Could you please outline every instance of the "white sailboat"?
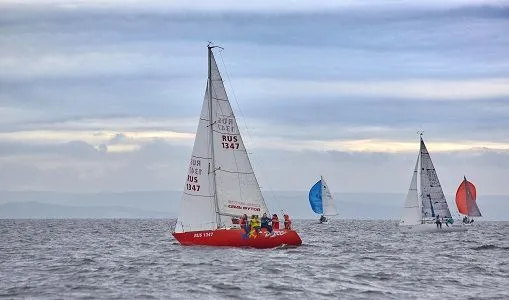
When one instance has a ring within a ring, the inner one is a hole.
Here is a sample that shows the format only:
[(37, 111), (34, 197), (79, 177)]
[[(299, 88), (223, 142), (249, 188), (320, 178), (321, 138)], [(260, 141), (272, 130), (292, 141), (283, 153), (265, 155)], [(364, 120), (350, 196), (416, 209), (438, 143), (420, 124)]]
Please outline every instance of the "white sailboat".
[(324, 179), (322, 175), (321, 178), (310, 190), (309, 193), (309, 202), (311, 207), (314, 212), (321, 215), (319, 222), (322, 224), (328, 224), (330, 217), (338, 215), (334, 200), (329, 188)]
[(405, 201), (403, 214), (400, 220), (399, 227), (402, 232), (436, 232), (467, 231), (466, 227), (462, 226), (460, 221), (453, 221), (448, 205), (430, 156), (428, 151), (422, 138), (422, 132), (420, 135), (420, 149), (408, 192)]
[(182, 195), (180, 212), (172, 235), (183, 245), (199, 245), (268, 248), (284, 245), (300, 245), (302, 241), (296, 231), (289, 229), (276, 229), (270, 234), (264, 231), (246, 232), (235, 223), (243, 214), (254, 215), (270, 214), (262, 194), (251, 164), (218, 68), (212, 50), (215, 46), (208, 45), (208, 76), (207, 85), (184, 190)]

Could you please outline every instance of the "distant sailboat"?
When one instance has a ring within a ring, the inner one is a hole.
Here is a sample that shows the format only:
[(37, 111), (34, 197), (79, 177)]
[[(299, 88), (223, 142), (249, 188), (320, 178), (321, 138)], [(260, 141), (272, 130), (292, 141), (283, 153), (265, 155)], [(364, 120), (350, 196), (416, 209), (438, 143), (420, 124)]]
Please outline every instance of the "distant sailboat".
[(300, 245), (302, 241), (295, 230), (277, 229), (271, 234), (263, 230), (256, 234), (254, 230), (248, 233), (239, 228), (238, 220), (243, 214), (260, 216), (264, 213), (270, 215), (254, 173), (246, 150), (218, 68), (212, 50), (215, 46), (208, 45), (208, 76), (207, 87), (203, 103), (189, 168), (182, 198), (180, 212), (174, 230), (173, 235), (178, 242), (183, 245), (199, 245), (267, 248), (277, 247), (283, 245)]
[(453, 231), (467, 231), (466, 227), (462, 226), (460, 222), (452, 223), (452, 217), (435, 169), (428, 151), (422, 138), (422, 132), (420, 135), (420, 148), (417, 160), (404, 206), (404, 211), (399, 224), (401, 231), (412, 232), (430, 232)]
[(456, 203), (458, 210), (460, 214), (464, 215), (463, 222), (466, 225), (471, 225), (473, 222), (473, 218), (471, 219), (468, 217), (480, 217), (482, 216), (479, 208), (476, 202), (476, 189), (473, 183), (469, 182), (466, 178), (464, 175), (464, 179), (459, 186), (456, 193)]
[(329, 217), (338, 215), (337, 210), (331, 193), (322, 175), (321, 178), (310, 190), (309, 193), (309, 202), (311, 207), (314, 212), (321, 215), (319, 222), (322, 223), (328, 223)]

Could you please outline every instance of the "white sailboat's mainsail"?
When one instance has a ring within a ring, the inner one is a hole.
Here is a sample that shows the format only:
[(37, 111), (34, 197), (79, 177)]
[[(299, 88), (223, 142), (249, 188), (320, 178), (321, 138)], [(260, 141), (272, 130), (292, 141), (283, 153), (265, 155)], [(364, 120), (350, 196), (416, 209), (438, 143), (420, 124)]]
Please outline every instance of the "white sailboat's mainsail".
[(421, 137), (420, 142), (420, 148), (419, 153), (409, 189), (406, 198), (404, 206), (404, 211), (400, 221), (400, 225), (414, 225), (421, 224), (424, 218), (433, 218), (437, 216), (444, 217), (451, 217), (450, 211), (433, 164), (424, 142)]
[[(177, 223), (176, 230), (190, 231), (216, 228), (220, 226), (231, 224), (231, 216), (236, 216), (269, 213), (254, 173), (230, 104), (216, 63), (212, 52), (209, 47), (209, 80), (195, 141), (188, 177), (183, 195), (180, 213)], [(210, 84), (212, 93), (207, 90)]]
[(421, 166), (421, 186), (422, 214), (423, 218), (429, 218), (438, 216), (443, 217), (451, 217), (447, 202), (440, 183), (435, 169), (432, 162), (431, 158), (422, 138), (421, 139), (420, 144)]
[(415, 225), (421, 223), (421, 211), (419, 197), (418, 199), (417, 183), (420, 155), (419, 155), (416, 163), (410, 185), (406, 198), (404, 206), (404, 211), (400, 223), (402, 225)]
[(322, 175), (321, 179), (322, 191), (322, 195), (323, 215), (326, 216), (334, 216), (338, 214), (337, 211), (336, 207), (334, 203), (334, 200), (330, 191)]

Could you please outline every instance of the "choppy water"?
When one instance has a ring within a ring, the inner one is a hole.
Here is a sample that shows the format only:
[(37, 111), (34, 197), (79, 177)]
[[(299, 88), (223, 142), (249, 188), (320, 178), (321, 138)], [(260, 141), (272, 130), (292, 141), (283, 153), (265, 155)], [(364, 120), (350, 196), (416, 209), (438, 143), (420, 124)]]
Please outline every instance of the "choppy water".
[(398, 233), (395, 221), (336, 221), (326, 226), (320, 226), (313, 221), (294, 221), (305, 244), (298, 248), (265, 250), (179, 246), (169, 233), (169, 220), (0, 220), (0, 298), (75, 299), (289, 299), (476, 299), (509, 299), (509, 222), (480, 223), (465, 233), (407, 235)]

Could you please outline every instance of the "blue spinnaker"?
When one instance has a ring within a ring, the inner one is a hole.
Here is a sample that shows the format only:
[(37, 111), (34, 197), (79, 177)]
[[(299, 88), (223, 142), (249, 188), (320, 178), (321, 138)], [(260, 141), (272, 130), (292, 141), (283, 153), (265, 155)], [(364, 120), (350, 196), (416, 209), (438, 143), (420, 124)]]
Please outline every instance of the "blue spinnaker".
[(322, 192), (322, 184), (320, 179), (310, 190), (309, 193), (309, 199), (310, 205), (313, 211), (318, 214), (323, 214)]

